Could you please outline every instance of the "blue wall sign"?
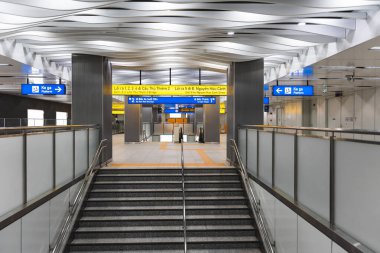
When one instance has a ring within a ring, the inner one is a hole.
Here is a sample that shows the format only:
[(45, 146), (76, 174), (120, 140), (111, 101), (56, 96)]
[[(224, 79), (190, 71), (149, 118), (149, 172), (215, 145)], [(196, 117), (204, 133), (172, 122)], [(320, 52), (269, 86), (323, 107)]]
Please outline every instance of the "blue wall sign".
[(216, 98), (214, 97), (129, 97), (128, 100), (128, 104), (215, 104), (216, 102)]
[(66, 93), (66, 86), (63, 84), (22, 84), (21, 87), (21, 94), (24, 95), (65, 95)]
[(264, 97), (263, 100), (263, 104), (265, 105), (269, 105), (270, 102), (269, 97)]
[(285, 86), (272, 86), (272, 92), (273, 96), (313, 96), (314, 94), (314, 87), (312, 86), (304, 86), (300, 85), (296, 86), (287, 86), (283, 85)]

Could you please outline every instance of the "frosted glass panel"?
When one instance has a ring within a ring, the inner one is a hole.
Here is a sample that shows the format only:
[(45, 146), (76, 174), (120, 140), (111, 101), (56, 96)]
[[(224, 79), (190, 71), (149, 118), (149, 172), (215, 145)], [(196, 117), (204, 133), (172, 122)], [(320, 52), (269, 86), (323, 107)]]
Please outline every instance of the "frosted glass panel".
[(79, 182), (71, 187), (70, 187), (69, 191), (70, 199), (70, 203), (72, 206), (75, 200), (75, 198), (79, 190), (83, 183), (83, 180)]
[(246, 166), (246, 131), (248, 130), (244, 129), (239, 129), (238, 132), (238, 146), (239, 152), (240, 154), (244, 165)]
[(79, 131), (76, 131), (75, 134), (75, 176), (78, 176), (84, 174), (84, 173), (88, 167), (87, 162), (88, 162), (87, 145), (87, 130), (83, 130)]
[(22, 218), (22, 253), (45, 253), (49, 252), (49, 202), (48, 202), (33, 211)]
[(329, 219), (329, 173), (330, 145), (329, 140), (307, 137), (298, 137), (298, 196), (301, 203), (327, 220)]
[(50, 201), (50, 245), (54, 245), (53, 244), (56, 240), (65, 219), (65, 218), (68, 214), (69, 208), (69, 203), (70, 197), (69, 190), (66, 190), (66, 191), (60, 194), (51, 200)]
[(311, 225), (302, 218), (298, 216), (298, 252), (317, 253), (331, 253), (331, 240), (324, 235)]
[(257, 176), (257, 130), (249, 129), (248, 130), (248, 154), (247, 161), (248, 165), (247, 168), (249, 172), (256, 176)]
[[(91, 163), (93, 159), (99, 144), (99, 129), (90, 129), (89, 136), (89, 159), (90, 163)], [(108, 145), (108, 143), (105, 144)]]
[(275, 138), (275, 153), (274, 151), (275, 157), (275, 186), (288, 195), (294, 198), (294, 136), (292, 135), (280, 134), (276, 133)]
[(297, 214), (295, 213), (281, 202), (277, 200), (275, 202), (275, 233), (276, 249), (278, 253), (284, 253), (297, 252)]
[(23, 189), (22, 182), (23, 160), (23, 137), (10, 137), (6, 138), (0, 138), (0, 159), (1, 163), (0, 170), (0, 216), (6, 213), (23, 204), (23, 197), (22, 193)]
[(272, 183), (272, 133), (270, 132), (259, 132), (259, 178), (264, 182), (271, 186)]
[(71, 131), (69, 132), (62, 132), (56, 133), (56, 185), (59, 186), (63, 184), (68, 182), (73, 179), (73, 132)]
[(21, 253), (21, 220), (18, 220), (2, 230), (0, 230), (0, 252), (9, 253)]
[(380, 243), (379, 236), (380, 220), (379, 216), (380, 212), (380, 200), (379, 196), (380, 190), (380, 169), (379, 164), (380, 146), (373, 144), (359, 143), (340, 141), (336, 141), (336, 175), (335, 191), (336, 197), (336, 225), (357, 239), (376, 252), (380, 252)]
[(53, 136), (50, 132), (46, 134), (28, 135), (27, 140), (27, 197), (28, 201), (39, 196), (44, 193), (45, 193), (53, 188)]

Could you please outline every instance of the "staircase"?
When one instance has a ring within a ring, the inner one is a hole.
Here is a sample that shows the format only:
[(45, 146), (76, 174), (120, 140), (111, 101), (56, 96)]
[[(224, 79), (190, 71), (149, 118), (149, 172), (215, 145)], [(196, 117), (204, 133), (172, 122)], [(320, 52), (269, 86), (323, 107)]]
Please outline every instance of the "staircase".
[[(182, 179), (180, 169), (102, 169), (96, 176), (85, 201), (66, 248), (66, 252), (184, 252)], [(188, 252), (260, 252), (260, 244), (244, 191), (241, 184), (239, 175), (235, 169), (225, 168), (221, 169), (185, 169), (186, 220), (187, 226), (187, 244)]]

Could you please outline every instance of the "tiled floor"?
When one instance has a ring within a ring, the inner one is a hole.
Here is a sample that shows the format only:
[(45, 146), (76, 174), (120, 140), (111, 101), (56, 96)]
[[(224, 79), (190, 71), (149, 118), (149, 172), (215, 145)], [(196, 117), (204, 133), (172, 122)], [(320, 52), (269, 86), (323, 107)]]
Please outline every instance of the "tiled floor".
[[(177, 143), (170, 143), (148, 142), (137, 144), (124, 144), (124, 135), (113, 135), (113, 161), (108, 167), (112, 167), (179, 167), (181, 162), (181, 146)], [(184, 150), (185, 166), (190, 167), (217, 167), (226, 166), (226, 136), (221, 134), (221, 144), (215, 144), (184, 143)]]

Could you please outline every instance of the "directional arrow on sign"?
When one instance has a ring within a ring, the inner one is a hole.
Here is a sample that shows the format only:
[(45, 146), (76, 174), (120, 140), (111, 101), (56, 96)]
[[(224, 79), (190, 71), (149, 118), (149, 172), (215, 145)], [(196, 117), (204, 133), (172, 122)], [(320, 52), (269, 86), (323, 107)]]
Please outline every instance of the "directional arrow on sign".
[(63, 90), (61, 89), (63, 88), (59, 87), (55, 89), (57, 92), (61, 92)]
[(277, 94), (278, 93), (282, 92), (282, 89), (278, 88), (276, 90)]

